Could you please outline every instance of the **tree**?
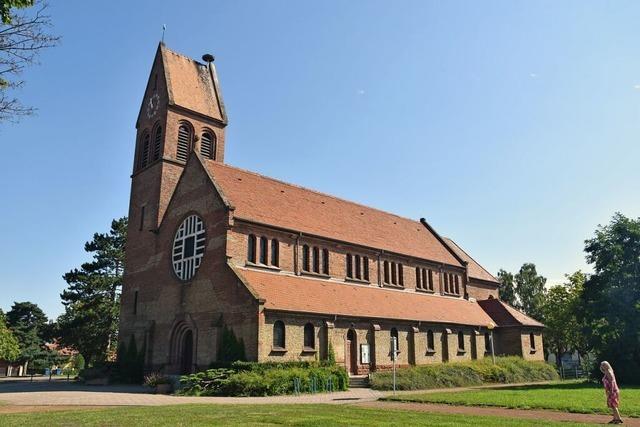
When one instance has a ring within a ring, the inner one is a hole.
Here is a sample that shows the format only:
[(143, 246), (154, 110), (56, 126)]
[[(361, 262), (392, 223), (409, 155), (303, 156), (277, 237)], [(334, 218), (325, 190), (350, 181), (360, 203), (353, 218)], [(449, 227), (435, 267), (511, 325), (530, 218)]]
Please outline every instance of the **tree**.
[[(32, 0), (0, 0), (0, 121), (15, 120), (21, 116), (32, 114), (33, 108), (25, 106), (11, 93), (25, 84), (19, 77), (26, 67), (37, 63), (38, 56), (42, 50), (56, 45), (60, 38), (49, 34), (45, 31), (51, 26), (50, 16), (46, 14), (46, 4)], [(14, 13), (12, 9), (22, 9), (35, 5), (35, 10), (30, 13)]]
[(499, 288), (499, 298), (503, 301), (507, 303), (515, 308), (519, 308), (519, 304), (517, 300), (516, 290), (515, 290), (513, 274), (506, 271), (502, 269), (500, 269), (497, 275), (498, 279), (501, 284)]
[(582, 326), (577, 317), (577, 312), (586, 276), (581, 270), (566, 276), (568, 281), (564, 284), (551, 287), (547, 292), (542, 305), (542, 314), (546, 327), (544, 335), (545, 349), (556, 354), (556, 364), (560, 365), (561, 356), (568, 351), (577, 350), (582, 356), (587, 352), (582, 333)]
[(41, 360), (47, 357), (47, 352), (44, 348), (45, 341), (44, 336), (47, 324), (47, 318), (43, 311), (35, 304), (30, 302), (14, 302), (11, 310), (7, 312), (6, 317), (8, 326), (12, 331), (18, 341), (20, 348), (20, 353), (19, 360), (30, 363)]
[(87, 363), (91, 364), (105, 360), (108, 353), (116, 350), (112, 347), (117, 341), (117, 332), (120, 294), (124, 264), (124, 254), (126, 237), (127, 217), (112, 221), (109, 233), (95, 233), (92, 240), (85, 244), (85, 251), (92, 254), (93, 261), (82, 264), (81, 268), (72, 270), (63, 276), (69, 287), (60, 295), (66, 310), (58, 319), (61, 342), (65, 345), (75, 348), (85, 356)]
[(585, 241), (586, 260), (593, 266), (594, 273), (586, 280), (581, 298), (580, 318), (585, 322), (585, 330), (589, 344), (596, 352), (600, 360), (608, 360), (616, 371), (618, 381), (629, 383), (640, 383), (640, 296), (640, 218), (631, 219), (617, 212), (607, 226), (599, 225), (593, 238)]
[(13, 334), (11, 330), (9, 330), (5, 322), (4, 316), (0, 309), (0, 360), (9, 361), (13, 361), (17, 360), (20, 355), (20, 349), (18, 341)]
[(544, 301), (546, 278), (538, 274), (534, 263), (524, 263), (518, 273), (514, 276), (514, 280), (516, 293), (520, 302), (520, 307), (524, 313), (538, 320), (543, 320), (542, 306)]

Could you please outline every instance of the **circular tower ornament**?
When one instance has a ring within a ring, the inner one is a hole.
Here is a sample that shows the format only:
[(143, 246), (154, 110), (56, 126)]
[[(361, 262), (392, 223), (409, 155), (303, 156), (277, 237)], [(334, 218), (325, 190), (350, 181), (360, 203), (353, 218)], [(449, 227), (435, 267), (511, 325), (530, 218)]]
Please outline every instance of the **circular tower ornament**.
[(200, 265), (204, 254), (206, 238), (205, 233), (204, 223), (200, 217), (196, 215), (189, 215), (181, 224), (178, 228), (175, 235), (173, 244), (172, 259), (173, 268), (175, 273), (178, 278), (184, 281), (190, 280), (195, 274)]

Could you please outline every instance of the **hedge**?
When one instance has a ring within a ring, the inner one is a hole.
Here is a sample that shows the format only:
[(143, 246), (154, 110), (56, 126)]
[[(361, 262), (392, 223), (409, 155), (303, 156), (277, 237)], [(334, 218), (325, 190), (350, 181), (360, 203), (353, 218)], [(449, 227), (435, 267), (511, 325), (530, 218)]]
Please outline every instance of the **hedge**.
[[(495, 365), (490, 358), (468, 362), (450, 363), (427, 365), (398, 369), (396, 373), (396, 390), (413, 390), (470, 386), (474, 386), (489, 383), (514, 383), (531, 382), (560, 379), (554, 367), (544, 362), (526, 361), (519, 357), (497, 357)], [(371, 385), (374, 390), (391, 390), (393, 386), (393, 372), (376, 372), (371, 375)]]
[(196, 396), (261, 396), (291, 394), (297, 391), (301, 392), (320, 391), (337, 391), (346, 390), (348, 386), (348, 376), (344, 369), (335, 365), (329, 366), (314, 362), (268, 363), (236, 362), (224, 367), (218, 367), (194, 374), (181, 377), (178, 394)]

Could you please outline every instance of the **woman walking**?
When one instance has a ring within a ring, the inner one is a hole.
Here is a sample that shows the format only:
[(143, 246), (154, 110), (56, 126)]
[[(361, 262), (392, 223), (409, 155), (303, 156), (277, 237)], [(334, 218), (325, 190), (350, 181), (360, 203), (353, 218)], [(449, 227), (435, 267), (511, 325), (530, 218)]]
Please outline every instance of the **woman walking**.
[(613, 419), (608, 424), (623, 424), (618, 408), (619, 406), (619, 391), (614, 372), (611, 366), (606, 360), (600, 363), (600, 369), (604, 376), (602, 380), (607, 396), (607, 406), (613, 411)]

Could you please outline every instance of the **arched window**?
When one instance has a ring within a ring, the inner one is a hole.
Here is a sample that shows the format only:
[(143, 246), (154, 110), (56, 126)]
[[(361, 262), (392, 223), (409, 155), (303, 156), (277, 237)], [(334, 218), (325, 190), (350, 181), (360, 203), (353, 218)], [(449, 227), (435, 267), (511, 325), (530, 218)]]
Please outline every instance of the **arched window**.
[(215, 137), (213, 133), (207, 131), (202, 134), (200, 147), (200, 151), (203, 156), (209, 159), (215, 159)]
[(533, 333), (531, 333), (529, 334), (530, 346), (531, 350), (535, 350), (536, 348), (535, 342), (535, 338)]
[(311, 323), (307, 323), (304, 327), (304, 348), (307, 349), (315, 349), (315, 338), (314, 327)]
[(328, 275), (329, 275), (329, 252), (326, 248), (322, 250), (323, 266), (323, 274)]
[(458, 350), (460, 351), (464, 351), (465, 349), (464, 335), (462, 331), (459, 331), (458, 334)]
[(248, 253), (247, 257), (249, 262), (254, 263), (256, 263), (256, 252), (257, 240), (255, 235), (252, 234), (248, 236)]
[(491, 342), (490, 333), (485, 331), (484, 336), (485, 352), (488, 353), (492, 352), (491, 351)]
[(150, 137), (149, 133), (145, 131), (141, 139), (140, 153), (139, 160), (139, 168), (141, 169), (147, 166), (149, 161), (150, 141)]
[(178, 138), (176, 158), (177, 160), (185, 162), (187, 161), (192, 142), (192, 131), (190, 126), (184, 123), (179, 126), (178, 133)]
[(365, 281), (369, 281), (369, 261), (367, 256), (363, 257), (363, 278)]
[(268, 262), (268, 240), (266, 237), (262, 236), (260, 239), (260, 253), (259, 257), (260, 261), (261, 264), (266, 265)]
[(434, 342), (435, 342), (434, 338), (434, 334), (432, 330), (428, 330), (427, 333), (427, 350), (430, 351), (434, 351), (435, 347)]
[(389, 263), (388, 261), (384, 261), (383, 265), (384, 269), (384, 282), (386, 283), (390, 283), (389, 274)]
[(353, 278), (353, 263), (352, 256), (351, 254), (347, 254), (346, 257), (346, 271), (347, 269), (346, 276), (349, 278)]
[(153, 159), (154, 162), (160, 158), (162, 141), (162, 128), (159, 124), (155, 129), (154, 138)]
[[(395, 328), (391, 328), (390, 333), (390, 354), (394, 354), (394, 349), (397, 352), (399, 348), (398, 330)], [(392, 344), (394, 340), (395, 337), (395, 348), (393, 348)]]
[(397, 263), (393, 262), (391, 264), (391, 283), (393, 284), (397, 284), (397, 269), (396, 264)]
[(279, 265), (279, 241), (276, 239), (272, 239), (271, 242), (271, 265), (274, 266), (278, 267)]
[(305, 271), (310, 271), (310, 260), (309, 247), (308, 245), (304, 245), (302, 249), (302, 270)]
[(283, 322), (277, 319), (273, 326), (273, 348), (284, 349), (285, 347), (285, 326)]
[(318, 247), (314, 246), (312, 250), (313, 264), (313, 272), (318, 273), (320, 273), (320, 251)]

